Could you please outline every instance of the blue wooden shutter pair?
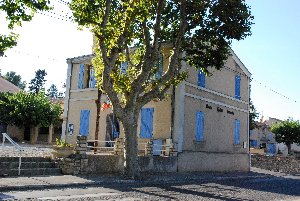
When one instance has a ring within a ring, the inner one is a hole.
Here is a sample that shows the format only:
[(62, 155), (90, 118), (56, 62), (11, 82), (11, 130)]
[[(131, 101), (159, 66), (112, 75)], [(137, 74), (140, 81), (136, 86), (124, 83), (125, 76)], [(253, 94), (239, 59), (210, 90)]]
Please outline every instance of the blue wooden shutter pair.
[(128, 62), (122, 62), (120, 65), (120, 70), (121, 74), (126, 74), (128, 67)]
[(158, 69), (157, 73), (155, 75), (155, 79), (160, 79), (162, 78), (163, 70), (163, 55), (161, 54), (159, 54), (158, 62), (157, 62), (156, 66)]
[(89, 133), (89, 126), (90, 114), (90, 110), (81, 110), (80, 119), (80, 128), (79, 135), (87, 136)]
[(89, 88), (95, 88), (96, 84), (95, 73), (94, 69), (91, 68), (90, 71), (90, 77), (89, 84)]
[(234, 123), (234, 144), (240, 144), (240, 120), (238, 120), (236, 119)]
[(142, 138), (150, 138), (152, 137), (153, 127), (153, 118), (154, 108), (142, 108), (141, 111), (141, 119), (140, 136)]
[(240, 75), (236, 75), (235, 78), (235, 98), (237, 99), (241, 99), (240, 93), (241, 87), (241, 79)]
[(84, 82), (83, 84), (84, 72), (84, 64), (80, 64), (79, 72), (78, 83), (78, 89), (83, 89), (83, 86)]
[(204, 141), (204, 113), (202, 112), (197, 112), (196, 115), (196, 141), (199, 142)]
[(205, 87), (205, 73), (199, 69), (198, 70), (198, 86), (203, 87)]

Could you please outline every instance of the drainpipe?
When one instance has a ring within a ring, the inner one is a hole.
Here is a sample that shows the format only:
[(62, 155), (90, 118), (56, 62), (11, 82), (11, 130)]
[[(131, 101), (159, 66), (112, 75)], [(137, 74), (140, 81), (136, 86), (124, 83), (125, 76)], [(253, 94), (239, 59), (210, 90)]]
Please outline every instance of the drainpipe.
[(72, 65), (72, 60), (68, 59), (67, 61), (68, 67), (67, 72), (66, 89), (64, 101), (64, 109), (63, 118), (62, 133), (61, 138), (62, 140), (66, 140), (67, 129), (68, 117), (69, 106), (70, 96), (71, 83), (72, 73), (72, 69), (73, 63)]

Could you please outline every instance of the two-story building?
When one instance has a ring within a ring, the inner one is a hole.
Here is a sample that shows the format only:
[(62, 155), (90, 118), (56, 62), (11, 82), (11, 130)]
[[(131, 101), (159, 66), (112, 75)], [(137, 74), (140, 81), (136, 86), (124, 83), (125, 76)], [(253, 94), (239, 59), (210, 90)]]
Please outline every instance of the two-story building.
[[(154, 139), (158, 143), (169, 141), (175, 144), (178, 152), (177, 161), (177, 171), (250, 171), (249, 138), (249, 89), (250, 73), (232, 50), (231, 55), (227, 60), (222, 70), (208, 69), (212, 75), (208, 76), (183, 62), (183, 70), (188, 71), (188, 78), (173, 90), (169, 91), (170, 96), (161, 101), (152, 101), (145, 105), (141, 111), (138, 126), (138, 134), (139, 142), (146, 142), (150, 139)], [(68, 66), (62, 137), (69, 143), (75, 143), (77, 135), (85, 135), (91, 140), (95, 140), (96, 107), (98, 91), (95, 85), (95, 80), (91, 64), (92, 54), (78, 57), (67, 59)], [(113, 107), (100, 112), (99, 140), (106, 141), (114, 140), (118, 137), (123, 137), (122, 127), (113, 114)], [(167, 69), (168, 57), (164, 55), (161, 63), (162, 73)], [(106, 95), (101, 95), (101, 105), (108, 100)]]

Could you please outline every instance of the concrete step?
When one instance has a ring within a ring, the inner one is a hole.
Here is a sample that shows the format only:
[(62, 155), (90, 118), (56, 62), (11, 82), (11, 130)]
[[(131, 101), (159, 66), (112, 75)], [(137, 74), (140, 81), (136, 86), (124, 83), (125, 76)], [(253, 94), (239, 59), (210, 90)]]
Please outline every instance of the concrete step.
[[(57, 167), (55, 163), (56, 162), (23, 162), (22, 160), (21, 164), (21, 168), (25, 169), (42, 168), (53, 168)], [(18, 168), (19, 166), (19, 162), (0, 162), (0, 172), (4, 169), (11, 169)]]
[[(20, 176), (30, 176), (47, 175), (60, 175), (61, 173), (61, 169), (59, 168), (37, 168), (33, 169), (21, 169), (20, 174)], [(1, 170), (0, 176), (18, 176), (18, 169), (7, 169), (5, 170)]]
[[(22, 162), (49, 162), (52, 160), (48, 157), (44, 158), (45, 157), (22, 157)], [(0, 157), (0, 162), (19, 162), (19, 157)]]

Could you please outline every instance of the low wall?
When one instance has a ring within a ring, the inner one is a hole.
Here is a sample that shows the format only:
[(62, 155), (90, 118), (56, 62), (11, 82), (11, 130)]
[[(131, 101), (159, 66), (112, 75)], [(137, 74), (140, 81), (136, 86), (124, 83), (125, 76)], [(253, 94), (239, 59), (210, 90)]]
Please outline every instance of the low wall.
[(186, 152), (178, 154), (178, 171), (181, 172), (207, 171), (226, 172), (239, 171), (246, 172), (250, 171), (250, 158), (249, 154), (238, 154), (228, 153), (230, 154), (222, 153), (218, 153), (198, 152)]
[(292, 174), (299, 174), (300, 172), (300, 157), (299, 159), (295, 159), (297, 158), (291, 156), (283, 157), (279, 155), (275, 156), (253, 155), (251, 157), (251, 164), (253, 167), (257, 167), (260, 168), (277, 172), (282, 172)]
[[(87, 174), (101, 174), (120, 173), (124, 172), (124, 160), (123, 156), (113, 155), (98, 155), (88, 154), (88, 165), (86, 171)], [(143, 156), (139, 157), (139, 163), (141, 170), (141, 172), (176, 172), (177, 170), (177, 157), (168, 157), (152, 156), (154, 157), (148, 156)]]

